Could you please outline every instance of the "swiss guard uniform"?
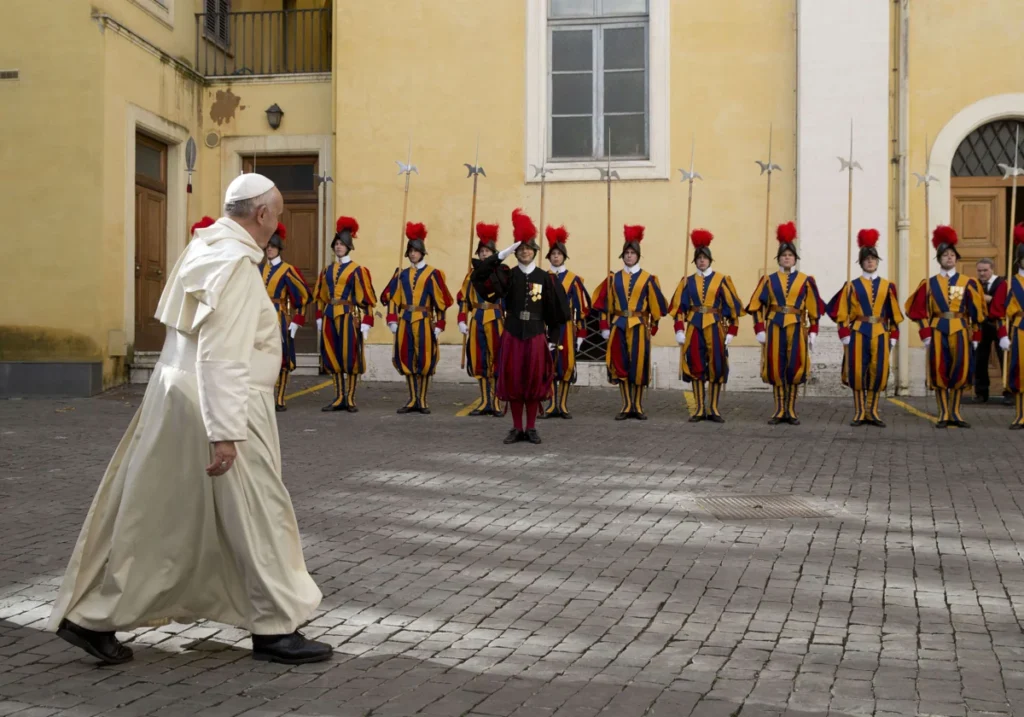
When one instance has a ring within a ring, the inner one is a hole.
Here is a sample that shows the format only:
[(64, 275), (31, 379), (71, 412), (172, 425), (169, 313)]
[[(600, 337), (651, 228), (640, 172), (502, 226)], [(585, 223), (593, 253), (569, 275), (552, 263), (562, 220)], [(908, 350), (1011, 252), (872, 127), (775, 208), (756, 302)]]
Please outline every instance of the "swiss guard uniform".
[[(554, 373), (553, 397), (549, 407), (538, 417), (543, 418), (557, 417), (572, 419), (568, 406), (569, 389), (577, 380), (576, 368), (577, 352), (588, 332), (585, 321), (591, 310), (591, 298), (584, 285), (582, 278), (567, 269), (563, 263), (561, 267), (551, 267), (549, 271), (561, 285), (568, 299), (569, 319), (561, 328), (553, 349)], [(549, 262), (553, 251), (558, 251), (568, 260), (566, 249), (568, 234), (564, 227), (555, 228), (548, 225), (546, 232), (549, 249), (547, 256)]]
[[(704, 271), (698, 270), (680, 281), (671, 302), (670, 313), (675, 319), (676, 338), (681, 347), (680, 370), (683, 381), (691, 383), (695, 401), (695, 411), (689, 421), (696, 422), (707, 420), (718, 423), (725, 423), (719, 411), (720, 392), (729, 378), (728, 346), (738, 331), (738, 319), (745, 314), (731, 277), (715, 272), (710, 266)], [(698, 229), (692, 232), (691, 240), (695, 249), (694, 264), (702, 255), (712, 262), (710, 246), (714, 236), (706, 230)]]
[[(928, 385), (935, 390), (939, 413), (937, 427), (942, 428), (952, 425), (966, 428), (970, 425), (961, 418), (960, 407), (964, 387), (973, 385), (974, 363), (973, 345), (980, 340), (980, 324), (986, 317), (985, 293), (977, 280), (959, 273), (954, 269), (948, 271), (944, 270), (922, 282), (906, 303), (907, 317), (919, 323), (921, 339), (926, 343)], [(932, 241), (938, 259), (949, 249), (960, 259), (956, 246), (958, 239), (955, 230), (948, 226), (939, 226), (934, 230)]]
[[(472, 270), (467, 274), (457, 297), (459, 308), (458, 319), (460, 332), (465, 336), (465, 349), (468, 374), (479, 381), (481, 396), (480, 405), (469, 414), (473, 416), (487, 415), (500, 416), (504, 413), (496, 396), (497, 380), (497, 361), (498, 349), (505, 322), (504, 310), (500, 301), (494, 302), (486, 301), (471, 283)], [(497, 253), (496, 241), (499, 225), (480, 222), (475, 228), (479, 240), (476, 253), (485, 248)], [(474, 260), (472, 264), (476, 264), (481, 260)]]
[(1024, 429), (1024, 223), (1014, 227), (1014, 274), (1010, 282), (1003, 282), (992, 300), (991, 313), (994, 318), (1000, 319), (998, 330), (999, 344), (1004, 352), (1006, 387), (1013, 395), (1015, 404), (1015, 417), (1010, 427), (1011, 431)]
[[(401, 414), (416, 412), (427, 414), (431, 413), (427, 400), (430, 379), (435, 373), (439, 357), (438, 337), (445, 327), (445, 312), (454, 302), (447, 286), (443, 272), (427, 265), (424, 258), (416, 264), (396, 271), (385, 292), (388, 307), (387, 324), (395, 336), (393, 363), (396, 370), (406, 378), (410, 396), (409, 402), (397, 411)], [(408, 222), (406, 226), (407, 247), (406, 256), (414, 250), (426, 256), (425, 239), (428, 232), (423, 224)]]
[(504, 442), (508, 444), (523, 441), (541, 444), (534, 422), (541, 402), (552, 397), (553, 363), (551, 350), (569, 316), (568, 302), (561, 284), (553, 275), (538, 268), (534, 260), (524, 265), (521, 260), (517, 267), (510, 268), (500, 263), (510, 254), (525, 247), (533, 250), (535, 260), (539, 248), (535, 241), (537, 230), (532, 220), (517, 208), (512, 215), (515, 244), (511, 248), (477, 262), (472, 275), (473, 285), (487, 301), (503, 301), (507, 311), (507, 321), (499, 349), (497, 397), (510, 404), (514, 425)]
[(320, 352), (322, 366), (326, 372), (332, 374), (336, 392), (336, 398), (321, 410), (357, 412), (355, 394), (358, 377), (366, 372), (364, 348), (366, 337), (374, 323), (373, 312), (377, 299), (369, 270), (352, 261), (351, 256), (359, 226), (355, 218), (342, 216), (337, 220), (336, 233), (331, 244), (332, 251), (340, 244), (349, 250), (344, 255), (322, 270), (313, 293), (318, 306), (317, 323), (321, 333)]
[[(649, 385), (651, 376), (651, 338), (656, 334), (659, 320), (668, 313), (668, 307), (656, 276), (641, 269), (639, 263), (631, 267), (626, 267), (614, 273), (599, 286), (594, 296), (593, 307), (599, 318), (602, 335), (607, 341), (606, 360), (609, 382), (619, 386), (623, 405), (615, 420), (631, 418), (647, 420), (643, 405), (644, 388)], [(644, 227), (626, 225), (624, 229), (625, 241), (620, 259), (629, 248), (640, 256), (640, 245), (643, 239)], [(611, 287), (611, 300), (607, 299), (609, 283)]]
[[(845, 284), (829, 303), (827, 313), (839, 327), (838, 334), (845, 348), (841, 382), (853, 390), (855, 412), (852, 427), (867, 424), (884, 427), (879, 411), (879, 397), (887, 389), (890, 367), (890, 351), (899, 338), (898, 324), (904, 319), (899, 305), (896, 286), (889, 280), (879, 277), (876, 270), (870, 274), (865, 270), (862, 276)], [(858, 234), (859, 257), (858, 262), (862, 267), (867, 258), (880, 259), (876, 246), (879, 234), (875, 229), (863, 229)]]
[(289, 375), (296, 368), (296, 356), (294, 338), (299, 328), (305, 323), (304, 311), (310, 300), (310, 289), (298, 269), (282, 260), (281, 255), (286, 237), (286, 228), (280, 222), (268, 245), (276, 248), (280, 254), (274, 259), (264, 259), (259, 266), (260, 271), (269, 296), (278, 314), (282, 340), (282, 364), (275, 390), (275, 407), (278, 412), (286, 411), (285, 400), (286, 387)]
[[(793, 268), (789, 272), (781, 268), (777, 271), (761, 279), (745, 311), (754, 317), (757, 340), (763, 345), (761, 375), (764, 383), (772, 385), (775, 402), (775, 412), (769, 421), (772, 425), (781, 423), (800, 424), (796, 409), (798, 386), (806, 382), (809, 375), (810, 354), (818, 332), (818, 325), (825, 308), (818, 291), (814, 278)], [(777, 260), (786, 252), (792, 253), (795, 259), (799, 260), (795, 245), (796, 228), (794, 223), (790, 222), (777, 227), (777, 238), (779, 245)]]

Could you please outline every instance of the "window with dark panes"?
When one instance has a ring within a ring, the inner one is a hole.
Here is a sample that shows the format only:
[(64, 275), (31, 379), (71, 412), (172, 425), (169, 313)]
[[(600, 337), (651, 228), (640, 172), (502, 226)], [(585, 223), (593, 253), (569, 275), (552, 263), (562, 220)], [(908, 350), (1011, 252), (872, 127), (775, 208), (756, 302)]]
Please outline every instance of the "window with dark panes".
[(606, 158), (649, 158), (648, 89), (648, 0), (549, 0), (549, 150), (549, 160), (581, 161)]
[(205, 33), (207, 38), (220, 45), (227, 46), (230, 42), (230, 26), (231, 0), (205, 0)]

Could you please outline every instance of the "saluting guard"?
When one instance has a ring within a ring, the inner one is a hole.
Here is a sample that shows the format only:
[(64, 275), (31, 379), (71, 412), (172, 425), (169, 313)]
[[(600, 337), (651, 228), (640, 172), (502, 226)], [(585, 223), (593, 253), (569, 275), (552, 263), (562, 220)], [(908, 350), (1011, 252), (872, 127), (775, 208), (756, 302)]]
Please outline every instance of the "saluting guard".
[[(503, 411), (496, 394), (498, 349), (505, 322), (504, 309), (501, 301), (486, 301), (471, 283), (472, 269), (467, 274), (456, 299), (459, 307), (458, 328), (465, 337), (465, 353), (467, 374), (479, 381), (481, 397), (479, 406), (470, 412), (470, 416), (502, 416)], [(480, 222), (476, 226), (476, 233), (479, 241), (476, 250), (476, 259), (471, 263), (475, 266), (497, 253), (496, 243), (499, 225)]]

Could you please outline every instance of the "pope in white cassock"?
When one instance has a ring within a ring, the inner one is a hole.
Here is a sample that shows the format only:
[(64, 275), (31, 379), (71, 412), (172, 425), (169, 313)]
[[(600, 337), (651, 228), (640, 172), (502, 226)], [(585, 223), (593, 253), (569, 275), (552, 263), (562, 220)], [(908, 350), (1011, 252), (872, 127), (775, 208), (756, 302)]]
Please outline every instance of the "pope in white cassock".
[(166, 340), (140, 406), (108, 466), (83, 526), (50, 618), (49, 629), (107, 664), (131, 660), (132, 652), (114, 634), (143, 626), (208, 619), (250, 630), (256, 659), (294, 664), (329, 659), (331, 646), (304, 638), (296, 629), (310, 618), (323, 597), (306, 570), (294, 510), (282, 480), (279, 438), (274, 407), (274, 386), (282, 363), (279, 319), (256, 268), (284, 210), (281, 195), (269, 178), (246, 173), (233, 181), (225, 194), (225, 217), (196, 233), (170, 275), (156, 312), (166, 329)]

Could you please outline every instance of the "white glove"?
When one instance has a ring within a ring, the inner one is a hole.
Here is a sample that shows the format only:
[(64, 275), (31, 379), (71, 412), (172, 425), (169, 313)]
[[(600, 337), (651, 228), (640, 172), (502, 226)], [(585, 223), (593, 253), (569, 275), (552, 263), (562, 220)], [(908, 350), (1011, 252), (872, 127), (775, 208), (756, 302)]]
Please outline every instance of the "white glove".
[(294, 339), (299, 329), (299, 325), (291, 321), (288, 328), (291, 338)]
[(439, 327), (435, 326), (433, 330), (433, 332), (436, 339), (441, 333), (442, 331), (443, 330)]
[(316, 321), (317, 331), (319, 335), (322, 331), (322, 328), (323, 320), (319, 317)]
[(842, 336), (841, 341), (842, 345), (847, 346), (850, 344), (852, 336), (848, 335), (843, 337)]
[(604, 340), (608, 340), (610, 336), (610, 330), (606, 329), (601, 331), (601, 335)]
[(548, 345), (548, 350), (552, 352), (556, 349), (556, 344), (549, 342), (548, 341), (547, 347)]
[(890, 338), (890, 348), (894, 348), (898, 341), (898, 339), (894, 338)]
[(755, 337), (757, 341), (761, 344), (765, 344), (766, 340), (766, 333), (763, 331), (757, 333)]
[(1005, 336), (999, 339), (999, 348), (1007, 352), (1010, 348), (1010, 341), (1009, 337)]
[(815, 333), (810, 333), (808, 337), (809, 350), (812, 351), (814, 350), (816, 335)]
[(398, 333), (397, 332), (398, 324), (394, 322), (389, 322), (388, 326), (393, 335)]
[(732, 334), (727, 334), (724, 341), (726, 347), (728, 347), (731, 343), (734, 337)]
[(458, 324), (458, 328), (460, 332), (464, 335), (468, 335), (468, 327), (466, 323), (460, 321)]
[(585, 339), (577, 337), (576, 342), (576, 347), (577, 351), (579, 350), (584, 340)]
[(371, 326), (367, 324), (360, 324), (360, 330), (362, 333), (364, 343), (371, 329)]
[(675, 332), (675, 336), (677, 343), (681, 346), (685, 344), (685, 330), (679, 330)]
[(977, 350), (979, 343), (980, 342), (974, 341), (971, 342), (972, 348), (973, 350)]
[(514, 253), (520, 244), (520, 242), (515, 242), (513, 245), (503, 250), (498, 253), (498, 257), (500, 261), (504, 261), (506, 258)]
[(931, 338), (930, 336), (923, 339), (924, 346), (926, 347), (926, 348), (930, 346), (931, 342)]

